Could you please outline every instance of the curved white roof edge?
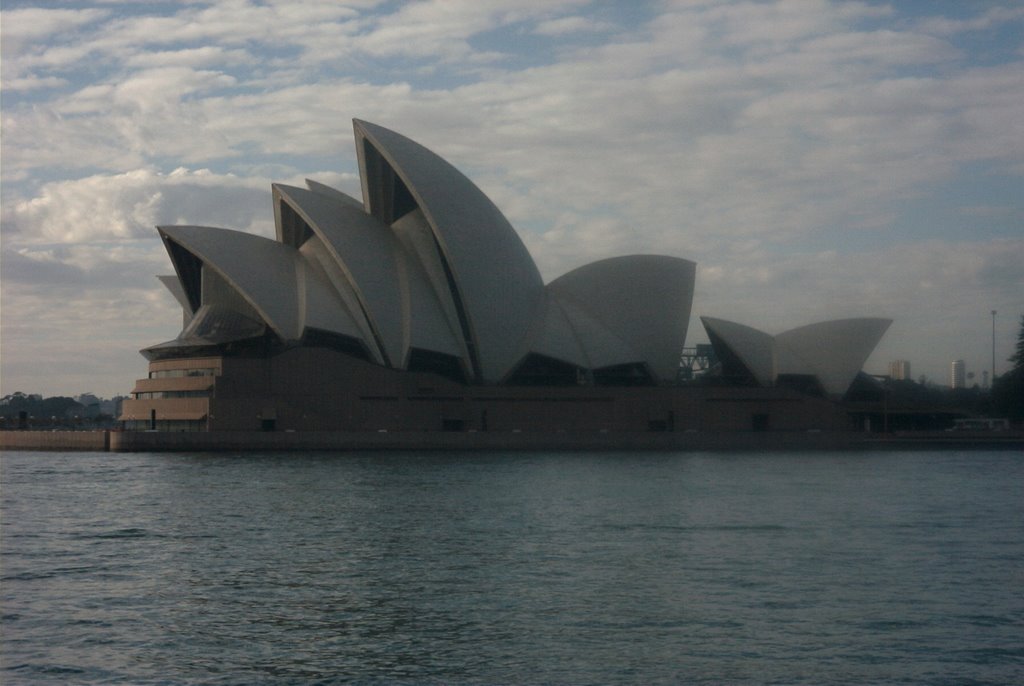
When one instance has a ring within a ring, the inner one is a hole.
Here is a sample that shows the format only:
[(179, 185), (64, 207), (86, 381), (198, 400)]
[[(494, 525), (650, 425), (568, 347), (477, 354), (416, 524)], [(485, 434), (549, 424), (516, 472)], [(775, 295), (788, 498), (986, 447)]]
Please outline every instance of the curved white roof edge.
[(754, 328), (734, 322), (703, 316), (700, 319), (710, 337), (720, 339), (747, 369), (758, 383), (763, 386), (771, 386), (775, 379), (774, 348), (775, 344), (773, 336)]
[[(450, 163), (418, 143), (389, 129), (357, 119), (353, 120), (366, 208), (372, 215), (381, 209), (373, 207), (375, 196), (391, 197), (392, 189), (379, 193), (377, 185), (390, 178), (380, 179), (371, 174), (364, 146), (368, 143), (386, 162), (404, 185), (427, 220), (451, 276), (452, 298), (462, 314), (464, 332), (479, 375), (483, 381), (498, 382), (526, 352), (526, 337), (543, 304), (543, 283), (535, 264), (518, 235), (501, 212), (485, 194)], [(501, 294), (502, 308), (494, 307), (494, 294)]]
[(404, 327), (406, 356), (401, 362), (402, 368), (407, 368), (410, 354), (413, 348), (446, 354), (460, 359), (468, 376), (472, 371), (464, 342), (457, 330), (457, 320), (450, 319), (426, 269), (416, 252), (396, 235), (400, 247), (396, 255), (403, 288)]
[(444, 266), (437, 252), (437, 246), (433, 236), (433, 231), (420, 210), (415, 210), (395, 220), (391, 228), (408, 257), (409, 261), (418, 263), (423, 270), (437, 303), (453, 336), (459, 341), (460, 357), (463, 357), (471, 377), (473, 373), (468, 351), (460, 329), (458, 312), (444, 272)]
[(570, 301), (588, 313), (624, 341), (641, 356), (639, 361), (645, 362), (653, 373), (664, 382), (676, 377), (687, 333), (695, 284), (696, 264), (690, 260), (662, 255), (626, 255), (592, 262), (567, 273), (548, 284), (547, 290), (562, 299)]
[(309, 179), (305, 179), (305, 183), (310, 191), (326, 196), (355, 208), (360, 209), (364, 209), (364, 204), (359, 200), (339, 190), (325, 184)]
[[(337, 263), (332, 253), (318, 236), (314, 235), (303, 243), (299, 250), (308, 269), (321, 271), (330, 284), (333, 293), (340, 301), (356, 330), (355, 337), (360, 339), (371, 360), (381, 365), (386, 364), (369, 323), (360, 305), (358, 297), (351, 287), (350, 280)], [(344, 331), (334, 331), (340, 333), (347, 333)]]
[(159, 275), (157, 278), (174, 297), (182, 307), (186, 315), (192, 315), (194, 313), (183, 288), (180, 280), (177, 275)]
[[(593, 370), (619, 365), (644, 362), (642, 354), (582, 308), (571, 300), (560, 298), (557, 294), (548, 292), (549, 312), (563, 316), (580, 350), (584, 367)], [(572, 362), (554, 353), (546, 340), (538, 338), (531, 351)]]
[[(260, 236), (232, 230), (210, 227), (185, 225), (187, 226), (158, 226), (158, 230), (165, 243), (172, 242), (198, 258), (205, 265), (215, 270), (264, 320), (284, 341), (298, 340), (302, 335), (301, 323), (298, 315), (297, 252), (294, 248)], [(167, 247), (179, 277), (182, 281), (182, 271), (174, 253)]]
[(772, 385), (781, 374), (815, 375), (826, 394), (840, 397), (847, 391), (891, 323), (892, 319), (878, 318), (853, 318), (825, 321), (795, 328), (773, 336), (748, 326), (710, 317), (700, 317), (710, 337), (717, 337), (740, 359), (761, 385)]
[(367, 339), (369, 332), (364, 322), (357, 320), (350, 304), (328, 272), (319, 254), (327, 254), (318, 237), (314, 237), (305, 242), (299, 250), (301, 258), (299, 262), (302, 287), (300, 291), (303, 332), (309, 328), (340, 334), (360, 340), (367, 349), (371, 359), (376, 359)]
[(893, 321), (885, 318), (848, 318), (815, 323), (790, 330), (776, 336), (776, 374), (812, 372), (818, 379), (826, 393), (839, 396), (846, 392)]
[(533, 353), (562, 361), (586, 369), (592, 366), (578, 335), (561, 303), (555, 297), (547, 296), (543, 316), (539, 317), (530, 336), (529, 354)]
[(398, 242), (388, 227), (362, 210), (328, 196), (297, 187), (273, 184), (275, 203), (283, 202), (292, 208), (324, 243), (347, 278), (372, 331), (376, 342), (390, 366), (399, 367), (407, 355), (406, 347), (408, 320), (403, 307), (404, 286), (398, 266)]

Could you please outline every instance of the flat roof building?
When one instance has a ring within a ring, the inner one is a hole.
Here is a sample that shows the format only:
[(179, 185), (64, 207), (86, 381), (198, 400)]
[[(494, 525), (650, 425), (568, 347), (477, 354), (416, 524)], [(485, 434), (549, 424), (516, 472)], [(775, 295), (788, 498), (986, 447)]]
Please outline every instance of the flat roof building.
[(907, 360), (895, 360), (890, 362), (889, 367), (889, 375), (892, 380), (912, 380), (911, 363)]

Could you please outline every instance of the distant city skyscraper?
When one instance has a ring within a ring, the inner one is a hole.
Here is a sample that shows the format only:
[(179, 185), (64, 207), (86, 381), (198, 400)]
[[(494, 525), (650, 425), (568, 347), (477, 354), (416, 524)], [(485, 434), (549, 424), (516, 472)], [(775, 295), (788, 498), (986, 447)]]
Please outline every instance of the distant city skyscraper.
[(966, 373), (965, 362), (962, 360), (956, 360), (951, 363), (950, 378), (950, 384), (953, 389), (966, 388)]
[(889, 375), (892, 380), (912, 380), (911, 365), (908, 360), (895, 360), (890, 362), (889, 367)]

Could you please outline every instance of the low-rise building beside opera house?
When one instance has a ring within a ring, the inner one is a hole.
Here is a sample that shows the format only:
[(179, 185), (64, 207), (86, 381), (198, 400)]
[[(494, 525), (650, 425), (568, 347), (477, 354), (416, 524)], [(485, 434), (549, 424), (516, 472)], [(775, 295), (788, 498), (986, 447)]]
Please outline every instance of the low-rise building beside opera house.
[(702, 319), (717, 358), (713, 373), (680, 383), (679, 369), (692, 307), (696, 267), (692, 261), (660, 255), (629, 255), (590, 263), (545, 284), (521, 239), (497, 207), (465, 176), (430, 150), (386, 128), (358, 120), (354, 124), (362, 187), (362, 201), (310, 180), (306, 188), (272, 185), (276, 240), (208, 226), (163, 226), (158, 228), (177, 275), (161, 278), (182, 304), (185, 324), (177, 338), (142, 350), (149, 363), (149, 377), (138, 380), (120, 418), (127, 431), (563, 432), (846, 431), (857, 427), (841, 400), (890, 322), (878, 318), (819, 323), (774, 336), (718, 319)]

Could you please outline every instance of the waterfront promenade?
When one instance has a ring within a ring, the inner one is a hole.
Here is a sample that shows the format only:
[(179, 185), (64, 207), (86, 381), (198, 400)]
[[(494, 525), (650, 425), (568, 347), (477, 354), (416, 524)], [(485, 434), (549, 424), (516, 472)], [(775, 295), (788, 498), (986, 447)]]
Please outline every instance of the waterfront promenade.
[(832, 432), (671, 432), (615, 433), (446, 432), (129, 432), (104, 430), (100, 431), (0, 431), (0, 450), (147, 452), (341, 451), (354, 450), (521, 450), (598, 451), (602, 450), (723, 451), (838, 450), (1013, 449), (1024, 451), (1024, 431), (972, 432), (910, 432), (890, 433)]

